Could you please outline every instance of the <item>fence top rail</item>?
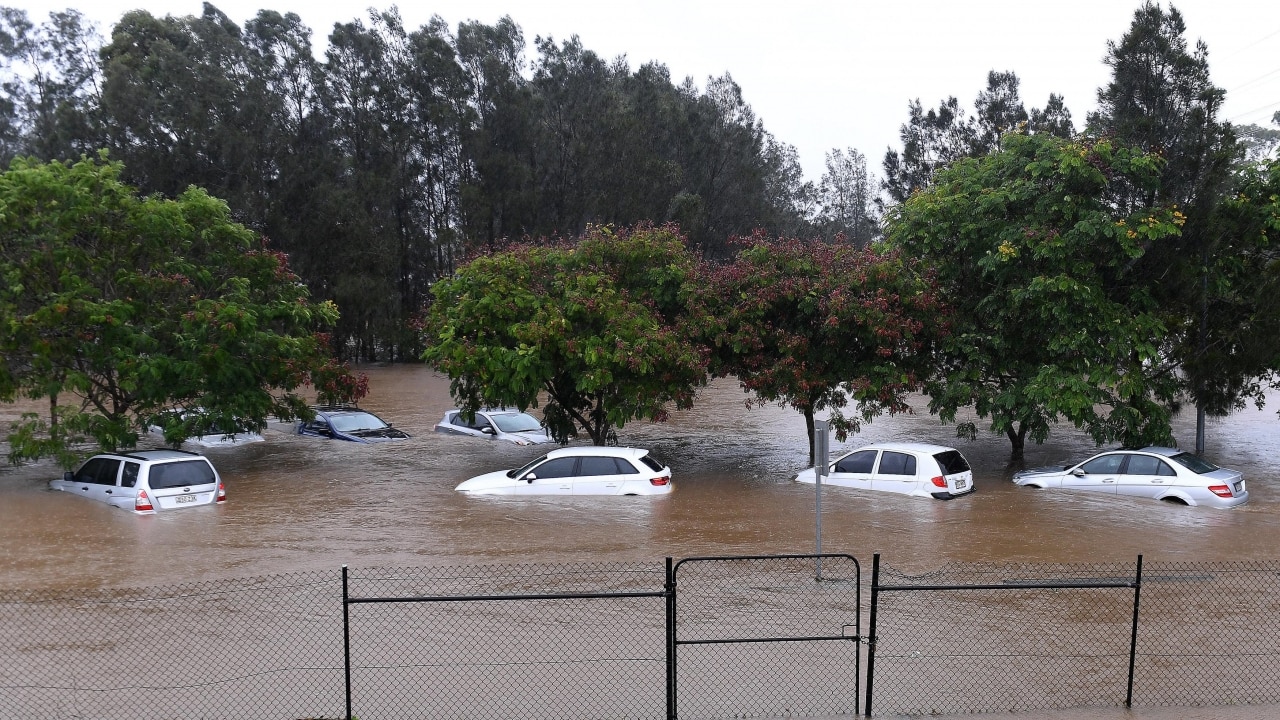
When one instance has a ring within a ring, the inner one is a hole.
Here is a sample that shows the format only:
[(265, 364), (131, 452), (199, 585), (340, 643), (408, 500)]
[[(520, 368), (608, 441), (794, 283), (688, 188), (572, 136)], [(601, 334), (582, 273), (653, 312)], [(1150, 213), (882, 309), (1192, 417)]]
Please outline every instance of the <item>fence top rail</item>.
[(1043, 582), (1012, 580), (999, 583), (981, 584), (927, 585), (876, 585), (872, 588), (880, 592), (897, 591), (989, 590), (1052, 589), (1094, 589), (1135, 588), (1139, 585), (1135, 580), (1089, 581), (1071, 582), (1067, 581), (1051, 582)]
[(665, 589), (654, 591), (573, 593), (506, 594), (476, 595), (353, 597), (346, 598), (346, 604), (413, 603), (444, 602), (509, 601), (589, 599), (665, 597), (669, 594)]
[(826, 553), (816, 554), (803, 554), (753, 555), (733, 556), (700, 556), (684, 558), (675, 563), (676, 570), (686, 563), (705, 562), (748, 561), (783, 560), (841, 559), (850, 561), (856, 569), (860, 567), (858, 560), (852, 555), (845, 553)]

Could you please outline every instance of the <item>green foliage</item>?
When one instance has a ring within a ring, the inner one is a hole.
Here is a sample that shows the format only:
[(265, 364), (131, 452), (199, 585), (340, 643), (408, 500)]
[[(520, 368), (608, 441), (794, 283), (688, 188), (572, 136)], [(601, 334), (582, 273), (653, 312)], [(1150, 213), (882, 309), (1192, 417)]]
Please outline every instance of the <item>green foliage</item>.
[[(698, 316), (705, 317), (702, 336), (714, 349), (714, 373), (736, 376), (744, 389), (761, 402), (777, 402), (805, 414), (812, 461), (815, 413), (829, 409), (831, 422), (841, 440), (880, 413), (906, 412), (905, 394), (917, 389), (929, 368), (930, 347), (945, 330), (945, 316), (931, 281), (923, 275), (918, 265), (894, 252), (860, 248), (840, 237), (836, 243), (768, 238), (761, 232), (744, 241), (745, 247), (732, 264), (701, 266)], [(858, 414), (847, 416), (842, 412), (851, 400), (858, 406)]]
[(980, 418), (989, 418), (992, 431), (1008, 434), (1017, 456), (1027, 435), (1041, 443), (1060, 418), (1085, 429), (1100, 443), (1117, 439), (1129, 445), (1169, 440), (1168, 406), (1178, 384), (1170, 367), (1161, 363), (1160, 343), (1166, 327), (1148, 286), (1135, 282), (1134, 268), (1150, 247), (1176, 239), (1186, 218), (1173, 207), (1146, 207), (1119, 214), (1105, 199), (1109, 188), (1118, 181), (1152, 189), (1159, 183), (1160, 159), (1108, 140), (1062, 140), (1050, 135), (1007, 135), (1002, 151), (980, 158), (963, 160), (938, 173), (932, 186), (896, 208), (889, 218), (888, 242), (936, 269), (946, 300), (956, 311), (954, 331), (940, 346), (938, 375), (927, 385), (932, 410), (951, 422), (959, 409), (971, 405)]
[(579, 241), (546, 246), (520, 245), (476, 258), (433, 287), (434, 300), (425, 322), (427, 349), (422, 358), (451, 378), (451, 392), (461, 409), (472, 412), (486, 406), (536, 407), (545, 393), (545, 419), (553, 435), (563, 443), (580, 427), (596, 444), (607, 444), (629, 420), (665, 420), (668, 404), (689, 408), (696, 389), (705, 381), (706, 359), (680, 326), (694, 261), (674, 228), (642, 226), (621, 232), (594, 226)]
[[(221, 427), (261, 427), (270, 415), (288, 419), (306, 411), (304, 400), (294, 393), (325, 361), (326, 347), (314, 330), (337, 320), (337, 309), (331, 304), (313, 304), (280, 253), (269, 250), (248, 229), (230, 221), (226, 205), (194, 186), (174, 200), (140, 196), (120, 179), (122, 165), (101, 159), (67, 163), (18, 160), (0, 179), (0, 349), (4, 354), (7, 394), (51, 399), (52, 410), (48, 428), (25, 422), (10, 440), (15, 459), (64, 451), (77, 432), (105, 449), (133, 446), (145, 421), (169, 406), (200, 407)], [(57, 405), (58, 398), (75, 397), (77, 405)]]

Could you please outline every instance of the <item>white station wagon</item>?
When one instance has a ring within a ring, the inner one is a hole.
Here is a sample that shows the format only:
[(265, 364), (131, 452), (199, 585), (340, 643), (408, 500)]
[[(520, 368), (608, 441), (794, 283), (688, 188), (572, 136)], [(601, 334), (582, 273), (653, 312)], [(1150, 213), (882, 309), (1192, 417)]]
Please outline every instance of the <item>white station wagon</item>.
[[(960, 451), (949, 447), (920, 443), (887, 442), (871, 445), (848, 452), (830, 462), (828, 475), (823, 479), (823, 484), (843, 487), (899, 493), (913, 496), (949, 499), (972, 492), (974, 488), (972, 470)], [(796, 482), (815, 483), (815, 469), (809, 468), (800, 472), (795, 478)]]
[(456, 486), (459, 492), (478, 495), (500, 494), (521, 495), (651, 495), (668, 494), (673, 490), (671, 469), (651, 457), (646, 449), (617, 447), (581, 446), (553, 450), (518, 469), (493, 472), (472, 478)]
[(153, 514), (157, 512), (226, 502), (225, 487), (214, 467), (205, 456), (179, 450), (147, 450), (117, 454), (100, 454), (89, 459), (74, 472), (67, 471), (61, 479), (50, 481), (51, 489), (72, 493), (140, 514)]

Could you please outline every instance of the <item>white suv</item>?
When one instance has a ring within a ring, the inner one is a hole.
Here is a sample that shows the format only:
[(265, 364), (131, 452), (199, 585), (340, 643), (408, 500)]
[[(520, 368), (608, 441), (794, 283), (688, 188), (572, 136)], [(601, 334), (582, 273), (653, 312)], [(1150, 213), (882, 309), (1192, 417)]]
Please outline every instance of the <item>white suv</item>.
[(75, 472), (67, 471), (62, 479), (49, 482), (51, 489), (72, 493), (140, 514), (144, 514), (225, 502), (226, 494), (222, 480), (208, 459), (195, 453), (168, 449), (139, 451), (117, 454), (100, 454), (89, 459)]

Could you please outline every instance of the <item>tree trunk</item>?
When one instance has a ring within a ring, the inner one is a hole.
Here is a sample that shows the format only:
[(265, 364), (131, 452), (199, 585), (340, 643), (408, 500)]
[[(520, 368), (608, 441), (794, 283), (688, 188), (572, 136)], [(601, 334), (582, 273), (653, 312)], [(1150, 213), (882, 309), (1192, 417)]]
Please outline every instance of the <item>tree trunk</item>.
[(1025, 437), (1027, 432), (1027, 425), (1020, 423), (1016, 427), (1012, 425), (1006, 428), (1006, 434), (1011, 442), (1011, 459), (1016, 460), (1021, 460), (1024, 456)]
[(809, 466), (815, 466), (815, 423), (813, 410), (807, 407), (803, 412), (805, 420), (809, 446)]

